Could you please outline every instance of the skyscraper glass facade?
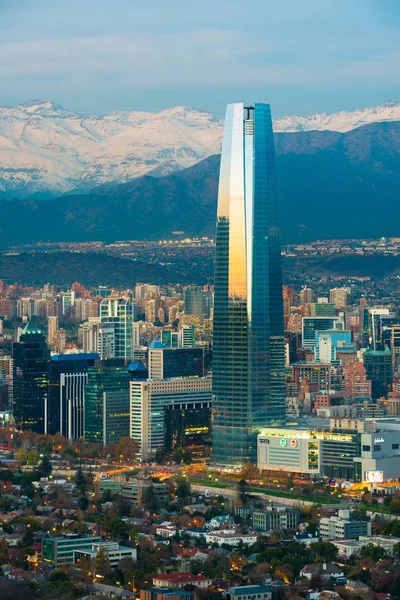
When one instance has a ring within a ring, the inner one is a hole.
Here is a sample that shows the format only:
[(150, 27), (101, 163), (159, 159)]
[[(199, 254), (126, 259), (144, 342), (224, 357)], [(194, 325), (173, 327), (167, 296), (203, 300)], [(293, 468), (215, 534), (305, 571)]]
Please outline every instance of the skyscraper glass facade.
[(255, 461), (256, 444), (255, 433), (265, 425), (283, 422), (285, 414), (283, 312), (280, 247), (277, 208), (274, 143), (270, 108), (269, 104), (257, 104), (253, 107), (245, 107), (242, 103), (227, 106), (220, 172), (216, 242), (213, 351), (213, 444), (212, 463), (219, 465), (239, 466), (248, 461)]

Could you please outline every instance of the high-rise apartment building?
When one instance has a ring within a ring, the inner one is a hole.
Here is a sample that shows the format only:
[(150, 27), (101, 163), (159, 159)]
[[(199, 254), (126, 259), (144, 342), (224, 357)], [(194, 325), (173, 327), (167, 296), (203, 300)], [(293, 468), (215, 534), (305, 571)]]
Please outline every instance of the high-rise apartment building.
[(54, 343), (58, 330), (58, 317), (56, 316), (50, 316), (48, 319), (48, 329), (47, 342), (50, 346)]
[(300, 304), (303, 305), (311, 303), (313, 303), (315, 299), (315, 295), (314, 291), (310, 288), (304, 287), (300, 292)]
[(347, 306), (349, 297), (351, 292), (350, 288), (334, 288), (330, 290), (330, 302), (334, 304), (337, 309), (345, 309)]
[(118, 298), (114, 298), (110, 297), (103, 300), (100, 306), (100, 319), (102, 323), (113, 323), (115, 328), (115, 357), (127, 361), (132, 361), (134, 357), (134, 337), (133, 333), (134, 311), (134, 306), (130, 299), (124, 297)]
[(284, 342), (281, 261), (278, 223), (274, 144), (270, 106), (261, 103), (246, 107), (242, 104), (229, 104), (226, 113), (219, 183), (216, 242), (213, 350), (213, 447), (212, 462), (217, 465), (239, 466), (247, 462), (256, 460), (256, 432), (265, 425), (282, 422), (285, 417)]

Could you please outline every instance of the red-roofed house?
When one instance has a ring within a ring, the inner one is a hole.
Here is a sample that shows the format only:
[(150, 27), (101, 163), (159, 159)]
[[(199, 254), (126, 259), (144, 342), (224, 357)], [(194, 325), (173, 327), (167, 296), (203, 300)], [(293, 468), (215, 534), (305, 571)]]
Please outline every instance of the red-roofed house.
[(161, 574), (154, 577), (153, 580), (153, 584), (155, 587), (162, 588), (160, 587), (182, 588), (186, 585), (190, 584), (203, 589), (207, 588), (212, 584), (212, 580), (202, 575), (195, 575), (190, 573), (182, 572), (177, 573)]

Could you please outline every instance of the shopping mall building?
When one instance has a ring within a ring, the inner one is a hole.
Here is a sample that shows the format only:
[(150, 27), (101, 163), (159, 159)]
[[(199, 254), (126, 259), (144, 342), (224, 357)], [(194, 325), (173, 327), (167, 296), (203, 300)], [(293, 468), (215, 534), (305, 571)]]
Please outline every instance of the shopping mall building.
[(331, 479), (354, 482), (364, 481), (371, 483), (377, 483), (400, 477), (400, 419), (390, 418), (357, 420), (331, 418), (328, 427), (303, 428), (285, 427), (273, 427), (264, 429), (259, 433), (257, 446), (258, 466), (261, 470), (278, 471), (308, 475), (312, 478), (322, 476)]

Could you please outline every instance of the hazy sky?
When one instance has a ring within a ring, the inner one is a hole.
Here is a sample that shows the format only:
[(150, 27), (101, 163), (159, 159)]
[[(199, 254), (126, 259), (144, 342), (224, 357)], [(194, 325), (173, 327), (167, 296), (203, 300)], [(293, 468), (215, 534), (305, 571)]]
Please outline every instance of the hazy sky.
[(35, 98), (48, 99), (81, 113), (100, 114), (122, 109), (154, 110), (176, 105), (192, 105), (222, 116), (226, 102), (270, 100), (275, 116), (350, 109), (400, 99), (400, 0), (211, 0), (27, 0), (0, 0), (0, 104), (11, 105)]

